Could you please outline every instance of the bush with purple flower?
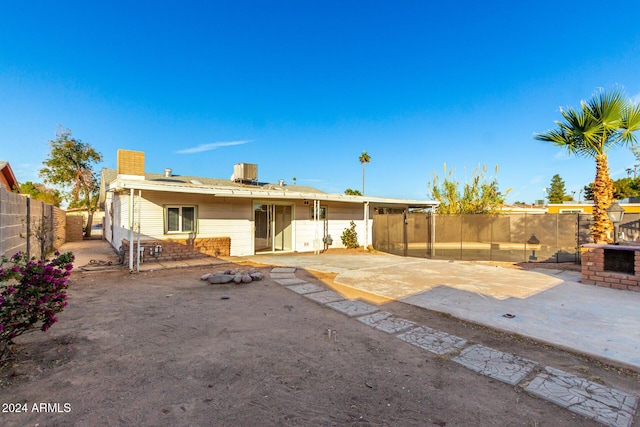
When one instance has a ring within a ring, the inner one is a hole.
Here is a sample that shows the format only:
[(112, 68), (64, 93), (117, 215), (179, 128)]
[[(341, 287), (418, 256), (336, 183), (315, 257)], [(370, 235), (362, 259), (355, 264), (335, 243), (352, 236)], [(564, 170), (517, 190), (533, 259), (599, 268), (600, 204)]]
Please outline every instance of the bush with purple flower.
[(2, 255), (0, 263), (0, 361), (8, 357), (8, 351), (13, 343), (13, 339), (27, 332), (35, 330), (37, 325), (42, 331), (46, 331), (57, 321), (56, 314), (61, 312), (67, 304), (67, 296), (68, 278), (73, 267), (74, 255), (70, 252), (62, 254), (56, 251), (52, 259), (38, 260), (28, 257), (25, 253), (19, 252), (8, 259)]

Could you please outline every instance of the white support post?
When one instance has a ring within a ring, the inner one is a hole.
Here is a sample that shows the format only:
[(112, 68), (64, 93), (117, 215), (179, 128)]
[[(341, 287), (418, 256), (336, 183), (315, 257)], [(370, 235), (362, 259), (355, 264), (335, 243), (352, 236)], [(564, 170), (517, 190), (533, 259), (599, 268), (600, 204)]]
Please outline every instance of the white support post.
[(140, 272), (141, 250), (140, 252), (141, 236), (140, 228), (141, 226), (141, 190), (139, 190), (138, 193), (138, 210), (137, 233), (137, 263), (136, 265), (137, 269), (136, 269), (138, 273)]
[(367, 250), (369, 238), (369, 203), (368, 201), (364, 203), (364, 216), (365, 222), (364, 220), (365, 228), (365, 236), (364, 247), (364, 251), (368, 251)]
[(318, 228), (319, 224), (320, 204), (320, 200), (314, 200), (314, 206), (313, 210), (314, 214), (313, 213), (314, 225), (315, 234), (314, 237), (314, 254), (319, 254), (319, 232)]
[(134, 206), (134, 191), (133, 187), (130, 191), (129, 210), (129, 240), (130, 244), (129, 257), (129, 269), (130, 273), (133, 272), (133, 228)]

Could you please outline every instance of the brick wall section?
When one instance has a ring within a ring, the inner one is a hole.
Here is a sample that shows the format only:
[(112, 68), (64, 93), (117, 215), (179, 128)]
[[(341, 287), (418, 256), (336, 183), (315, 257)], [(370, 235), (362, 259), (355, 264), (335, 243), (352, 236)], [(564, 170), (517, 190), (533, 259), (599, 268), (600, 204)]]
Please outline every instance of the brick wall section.
[[(145, 248), (144, 255), (144, 260), (171, 261), (176, 261), (201, 258), (208, 256), (230, 256), (230, 237), (215, 237), (213, 238), (178, 239), (156, 240), (145, 240), (141, 241), (141, 246)], [(125, 252), (124, 259), (128, 264), (129, 254), (129, 241), (126, 239), (122, 239), (122, 248)], [(162, 250), (157, 258), (150, 255), (149, 250), (157, 245), (161, 245)], [(137, 246), (137, 241), (134, 241), (134, 263), (137, 258), (136, 254)]]
[[(640, 291), (640, 246), (626, 247), (628, 246), (602, 245), (589, 244), (583, 246), (582, 257), (582, 283), (617, 289), (636, 291)], [(604, 249), (626, 250), (630, 250), (634, 251), (634, 267), (635, 275), (608, 271), (604, 270)]]

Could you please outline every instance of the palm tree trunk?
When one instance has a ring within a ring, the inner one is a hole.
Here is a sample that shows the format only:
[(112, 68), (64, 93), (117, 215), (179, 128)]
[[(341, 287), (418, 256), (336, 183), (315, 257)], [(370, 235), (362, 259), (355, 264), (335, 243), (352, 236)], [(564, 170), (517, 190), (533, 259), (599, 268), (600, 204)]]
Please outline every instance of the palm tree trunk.
[(613, 230), (613, 226), (607, 214), (607, 210), (613, 202), (614, 190), (613, 182), (610, 177), (607, 158), (607, 154), (600, 154), (596, 156), (596, 174), (593, 191), (593, 199), (594, 203), (593, 210), (593, 214), (594, 220), (591, 229), (593, 239), (595, 243), (608, 243), (612, 241), (609, 235)]

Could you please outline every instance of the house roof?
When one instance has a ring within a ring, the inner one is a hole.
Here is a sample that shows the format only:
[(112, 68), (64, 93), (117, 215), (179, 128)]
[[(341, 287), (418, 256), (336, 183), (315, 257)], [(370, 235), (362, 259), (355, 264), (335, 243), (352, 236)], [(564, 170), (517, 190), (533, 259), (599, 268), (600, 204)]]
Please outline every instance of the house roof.
[(11, 191), (18, 186), (18, 182), (16, 177), (11, 168), (10, 164), (6, 161), (0, 161), (0, 175), (1, 173), (9, 186), (8, 190)]
[(180, 193), (205, 194), (224, 197), (267, 199), (314, 200), (335, 201), (349, 203), (372, 203), (378, 206), (391, 206), (428, 207), (437, 206), (440, 202), (405, 199), (386, 198), (327, 193), (311, 186), (285, 185), (267, 183), (245, 184), (223, 179), (175, 175), (167, 176), (163, 174), (145, 173), (144, 179), (136, 177), (118, 175), (116, 170), (104, 168), (102, 172), (100, 203), (104, 202), (104, 197), (107, 192), (133, 189)]

